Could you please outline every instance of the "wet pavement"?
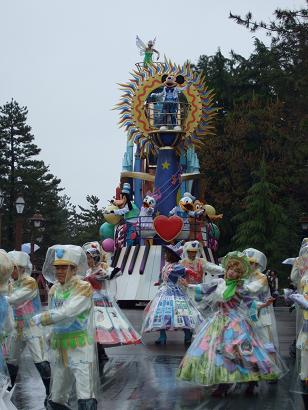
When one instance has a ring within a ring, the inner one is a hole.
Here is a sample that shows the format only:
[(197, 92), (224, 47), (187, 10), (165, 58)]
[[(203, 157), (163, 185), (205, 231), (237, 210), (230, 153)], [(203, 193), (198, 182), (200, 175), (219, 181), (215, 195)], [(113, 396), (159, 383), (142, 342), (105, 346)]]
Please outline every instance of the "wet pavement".
[[(281, 353), (286, 360), (290, 370), (286, 376), (276, 384), (262, 383), (259, 387), (259, 393), (251, 397), (247, 397), (243, 391), (244, 386), (237, 386), (230, 396), (218, 399), (210, 396), (210, 389), (183, 382), (177, 381), (175, 375), (179, 364), (185, 352), (183, 341), (185, 335), (181, 332), (169, 332), (167, 346), (157, 346), (153, 343), (157, 337), (155, 333), (145, 335), (144, 345), (111, 348), (106, 350), (110, 359), (106, 362), (101, 380), (100, 394), (98, 400), (98, 409), (103, 410), (184, 410), (188, 409), (203, 410), (279, 410), (301, 410), (305, 408), (301, 395), (290, 393), (289, 389), (294, 379), (293, 361), (288, 358), (289, 346), (294, 338), (295, 328), (295, 313), (290, 314), (286, 307), (279, 307), (275, 309), (277, 319)], [(44, 389), (38, 373), (26, 351), (23, 357), (13, 398), (16, 406), (20, 410), (43, 410)], [(142, 310), (124, 310), (137, 330), (141, 330)], [(78, 407), (73, 399), (71, 406), (74, 410)]]

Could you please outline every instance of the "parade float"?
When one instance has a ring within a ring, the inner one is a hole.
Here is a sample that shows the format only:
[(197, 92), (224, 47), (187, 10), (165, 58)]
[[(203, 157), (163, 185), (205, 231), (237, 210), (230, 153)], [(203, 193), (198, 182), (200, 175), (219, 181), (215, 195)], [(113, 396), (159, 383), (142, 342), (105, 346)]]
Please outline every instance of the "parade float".
[(137, 46), (145, 57), (143, 63), (137, 63), (128, 82), (120, 84), (120, 88), (123, 93), (119, 102), (115, 107), (120, 113), (120, 126), (127, 132), (127, 144), (123, 159), (120, 183), (114, 198), (110, 200), (104, 211), (105, 221), (101, 227), (100, 234), (103, 248), (112, 254), (112, 266), (120, 268), (122, 275), (117, 279), (117, 298), (121, 301), (147, 301), (153, 298), (158, 288), (154, 286), (159, 280), (162, 261), (162, 245), (170, 243), (180, 247), (187, 240), (199, 240), (204, 250), (204, 255), (209, 261), (216, 262), (215, 254), (219, 234), (219, 230), (215, 222), (223, 216), (216, 214), (215, 208), (206, 203), (205, 177), (201, 175), (198, 157), (196, 150), (201, 147), (206, 137), (213, 132), (213, 120), (218, 110), (213, 103), (213, 92), (207, 88), (204, 76), (189, 64), (177, 65), (167, 61), (153, 63), (152, 58), (153, 52), (160, 54), (153, 48), (155, 41), (148, 42), (148, 47), (137, 37)]

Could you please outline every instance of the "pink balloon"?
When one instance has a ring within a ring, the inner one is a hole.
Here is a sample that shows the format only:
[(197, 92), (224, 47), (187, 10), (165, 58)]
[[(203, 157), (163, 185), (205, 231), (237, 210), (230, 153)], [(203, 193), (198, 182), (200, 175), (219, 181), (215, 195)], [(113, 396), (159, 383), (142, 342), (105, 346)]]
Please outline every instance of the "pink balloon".
[(107, 252), (114, 252), (114, 240), (111, 238), (107, 238), (103, 240), (102, 245), (104, 251)]

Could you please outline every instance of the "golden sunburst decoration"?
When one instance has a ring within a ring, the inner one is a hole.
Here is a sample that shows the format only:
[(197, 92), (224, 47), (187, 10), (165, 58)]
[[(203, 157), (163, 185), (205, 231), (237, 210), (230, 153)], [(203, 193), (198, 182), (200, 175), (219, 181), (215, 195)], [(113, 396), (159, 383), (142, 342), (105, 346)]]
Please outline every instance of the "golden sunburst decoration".
[(213, 106), (213, 91), (208, 89), (203, 75), (193, 70), (189, 63), (186, 63), (182, 66), (176, 65), (167, 60), (163, 63), (158, 63), (144, 67), (139, 71), (135, 70), (131, 73), (132, 77), (127, 84), (119, 84), (120, 88), (123, 92), (120, 102), (114, 108), (120, 111), (120, 118), (119, 125), (127, 131), (129, 140), (139, 145), (141, 152), (149, 151), (153, 146), (151, 135), (155, 129), (149, 122), (146, 116), (145, 107), (148, 96), (154, 91), (162, 86), (162, 81), (161, 79), (164, 74), (171, 75), (182, 75), (185, 79), (184, 86), (188, 81), (191, 85), (182, 92), (187, 99), (189, 110), (183, 126), (183, 130), (182, 145), (185, 149), (192, 144), (199, 148), (202, 145), (207, 135), (213, 134), (213, 119), (217, 113), (217, 108)]

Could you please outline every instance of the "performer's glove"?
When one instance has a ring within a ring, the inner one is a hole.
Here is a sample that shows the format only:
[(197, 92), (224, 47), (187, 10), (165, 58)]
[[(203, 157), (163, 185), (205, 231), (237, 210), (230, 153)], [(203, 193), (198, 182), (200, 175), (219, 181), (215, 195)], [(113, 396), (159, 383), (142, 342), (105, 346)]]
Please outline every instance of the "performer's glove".
[(41, 314), (40, 314), (33, 316), (31, 320), (31, 324), (35, 325), (37, 326), (41, 324)]
[(296, 293), (295, 293), (289, 296), (290, 301), (291, 300), (299, 305), (302, 309), (307, 310), (308, 310), (308, 300), (305, 299), (304, 295)]
[(286, 288), (288, 289), (283, 289), (283, 293), (284, 299), (287, 305), (293, 304), (293, 300), (290, 297), (291, 295), (295, 293), (296, 292), (292, 289)]

